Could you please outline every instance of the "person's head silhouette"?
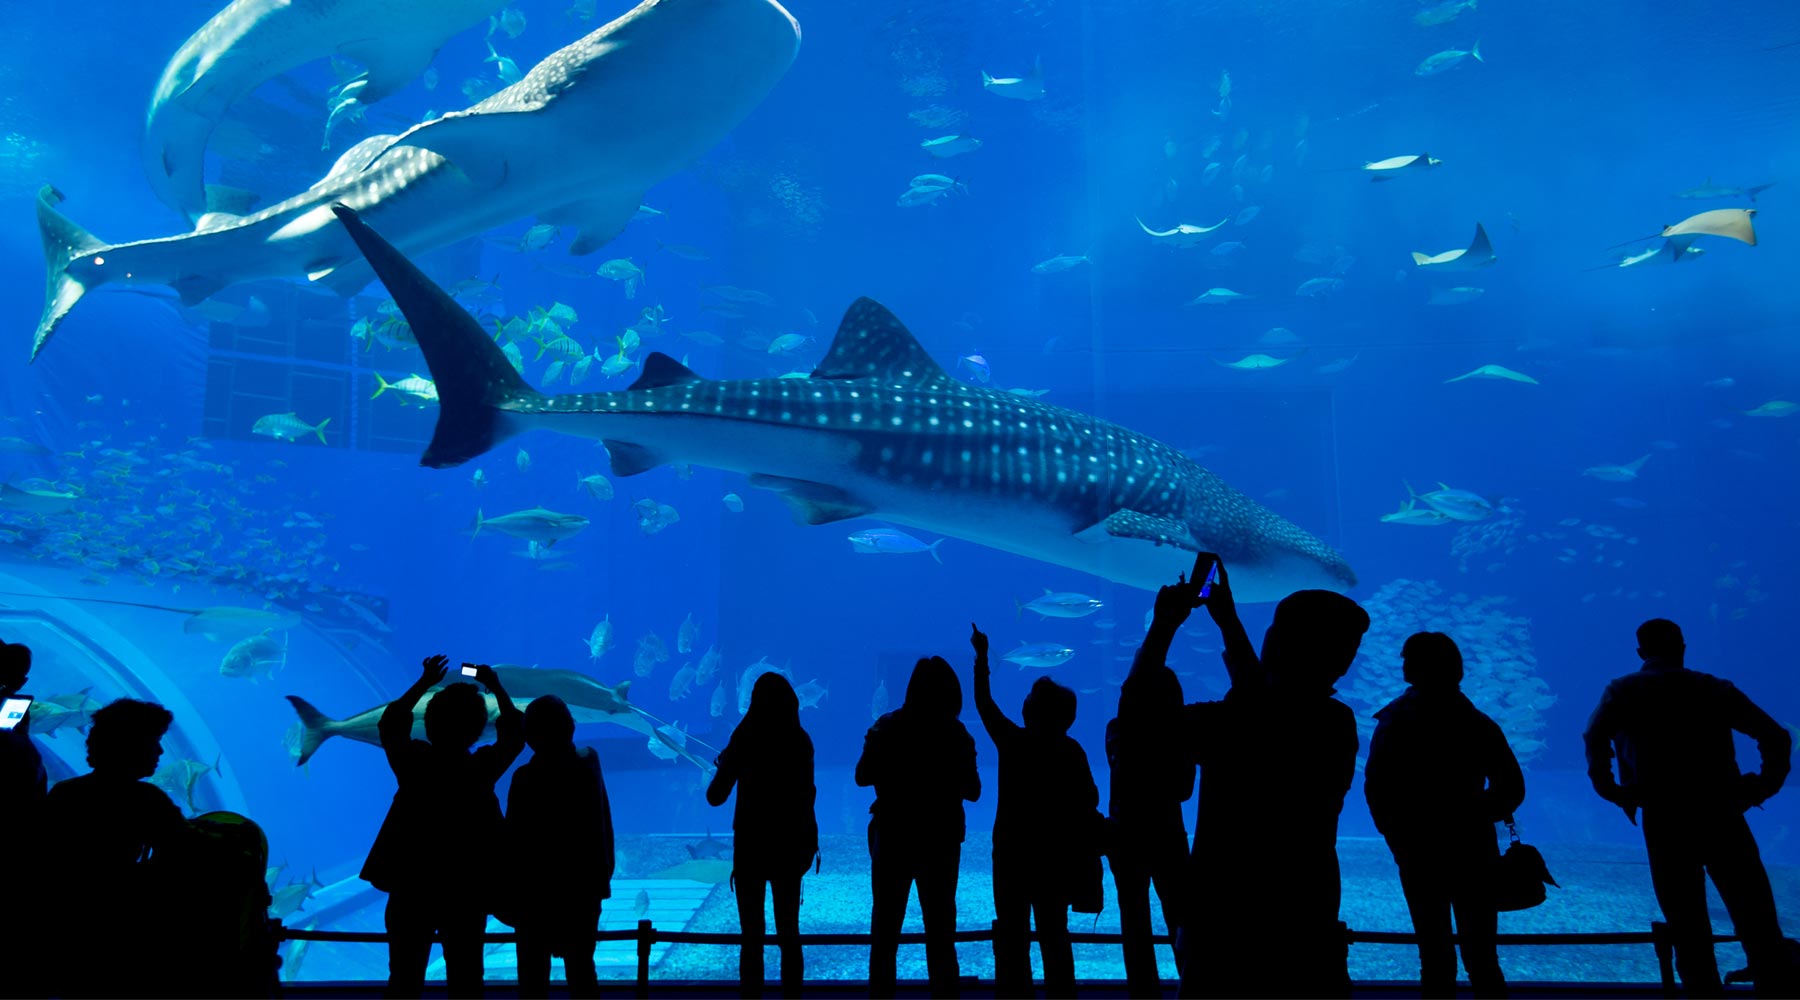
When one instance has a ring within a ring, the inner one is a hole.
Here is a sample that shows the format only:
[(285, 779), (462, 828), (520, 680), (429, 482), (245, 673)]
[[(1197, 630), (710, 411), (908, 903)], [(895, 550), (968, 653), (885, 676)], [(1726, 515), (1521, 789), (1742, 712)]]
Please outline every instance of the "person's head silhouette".
[(29, 675), (32, 662), (31, 649), (26, 645), (0, 641), (0, 694), (11, 694), (23, 688)]
[(163, 751), (161, 740), (173, 722), (173, 715), (162, 705), (126, 698), (116, 700), (94, 712), (86, 743), (88, 764), (97, 773), (132, 780), (147, 778), (154, 774)]
[(1416, 689), (1426, 692), (1454, 690), (1458, 688), (1464, 675), (1464, 661), (1457, 644), (1447, 635), (1440, 632), (1418, 632), (1409, 637), (1402, 646), (1403, 678)]
[(543, 695), (530, 702), (524, 711), (524, 738), (536, 755), (572, 749), (575, 730), (575, 722), (565, 702), (556, 695)]
[(1040, 677), (1034, 683), (1025, 700), (1022, 712), (1025, 727), (1031, 731), (1060, 734), (1066, 733), (1076, 719), (1077, 701), (1074, 691), (1047, 677)]
[(963, 703), (963, 695), (960, 681), (951, 665), (941, 657), (933, 656), (918, 660), (909, 682), (902, 710), (915, 718), (953, 719), (960, 715)]
[(772, 670), (759, 675), (753, 686), (749, 705), (742, 725), (767, 729), (799, 727), (799, 699), (790, 681), (784, 676)]
[(1263, 664), (1276, 684), (1295, 689), (1319, 688), (1328, 690), (1350, 669), (1370, 622), (1368, 615), (1355, 601), (1335, 592), (1320, 590), (1299, 590), (1278, 603), (1271, 625), (1266, 632), (1262, 652)]
[(1646, 662), (1656, 662), (1677, 667), (1683, 664), (1685, 652), (1685, 642), (1680, 626), (1667, 619), (1657, 618), (1646, 621), (1637, 629), (1638, 655)]
[(467, 751), (482, 735), (488, 720), (488, 711), (485, 697), (476, 685), (465, 682), (458, 682), (441, 689), (426, 703), (424, 725), (427, 741), (439, 749)]

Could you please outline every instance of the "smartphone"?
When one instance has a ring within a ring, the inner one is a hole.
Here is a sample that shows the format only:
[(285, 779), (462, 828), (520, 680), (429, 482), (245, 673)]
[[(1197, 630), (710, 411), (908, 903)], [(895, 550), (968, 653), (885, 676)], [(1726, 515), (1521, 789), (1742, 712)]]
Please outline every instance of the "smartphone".
[(1217, 559), (1210, 558), (1204, 553), (1198, 553), (1189, 580), (1200, 579), (1204, 581), (1198, 595), (1203, 599), (1209, 597), (1212, 586), (1219, 578), (1220, 565)]
[(0, 704), (0, 730), (13, 730), (23, 721), (33, 701), (33, 697), (28, 695), (16, 695), (5, 698), (3, 704)]
[(476, 677), (478, 672), (476, 666), (465, 665), (461, 667), (461, 674), (467, 677)]

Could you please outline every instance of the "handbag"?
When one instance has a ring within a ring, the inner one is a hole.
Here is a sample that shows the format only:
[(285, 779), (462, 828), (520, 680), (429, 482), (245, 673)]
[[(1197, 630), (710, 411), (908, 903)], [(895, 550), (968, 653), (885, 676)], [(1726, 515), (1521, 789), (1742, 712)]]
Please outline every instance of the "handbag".
[(1509, 816), (1506, 823), (1511, 839), (1506, 851), (1497, 859), (1494, 872), (1494, 898), (1497, 910), (1504, 912), (1518, 911), (1532, 908), (1546, 902), (1547, 894), (1546, 885), (1560, 887), (1549, 871), (1541, 854), (1536, 848), (1522, 842), (1513, 819)]

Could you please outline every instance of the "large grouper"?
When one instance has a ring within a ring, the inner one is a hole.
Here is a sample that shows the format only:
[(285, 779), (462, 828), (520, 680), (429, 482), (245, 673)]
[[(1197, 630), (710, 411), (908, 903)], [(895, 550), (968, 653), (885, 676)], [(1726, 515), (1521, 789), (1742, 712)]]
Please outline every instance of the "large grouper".
[(478, 322), (345, 205), (334, 209), (410, 324), (437, 386), (441, 411), (421, 464), (438, 469), (471, 460), (515, 434), (538, 428), (603, 441), (616, 476), (633, 476), (663, 464), (691, 463), (747, 474), (752, 485), (778, 492), (806, 525), (869, 517), (937, 532), (1149, 590), (1174, 581), (1201, 549), (1216, 552), (1230, 565), (1233, 592), (1243, 601), (1271, 601), (1304, 588), (1349, 589), (1356, 577), (1343, 558), (1318, 538), (1265, 508), (1167, 444), (1093, 416), (953, 379), (887, 309), (866, 297), (851, 304), (824, 359), (807, 379), (707, 380), (660, 352), (647, 355), (640, 378), (623, 391), (546, 395), (529, 386)]

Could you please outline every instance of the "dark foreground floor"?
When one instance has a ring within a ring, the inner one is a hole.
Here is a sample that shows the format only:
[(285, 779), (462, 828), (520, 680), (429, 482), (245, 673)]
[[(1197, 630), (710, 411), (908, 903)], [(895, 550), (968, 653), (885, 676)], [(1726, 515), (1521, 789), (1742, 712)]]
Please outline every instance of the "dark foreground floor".
[[(1567, 983), (1513, 982), (1508, 985), (1513, 997), (1576, 997), (1661, 998), (1664, 994), (1659, 983)], [(308, 982), (285, 985), (283, 995), (292, 998), (329, 998), (380, 997), (383, 984), (372, 982)], [(738, 996), (731, 982), (653, 982), (649, 988), (651, 997), (720, 998)], [(1356, 982), (1352, 996), (1359, 998), (1406, 998), (1419, 996), (1417, 984), (1392, 981)], [(807, 997), (858, 997), (867, 995), (866, 983), (839, 980), (808, 983)], [(1123, 981), (1082, 981), (1081, 996), (1095, 998), (1128, 998)], [(989, 998), (995, 996), (991, 982), (965, 981), (963, 998)], [(485, 995), (490, 998), (517, 998), (516, 984), (489, 982)], [(902, 982), (899, 997), (928, 997), (925, 982)], [(625, 998), (634, 995), (629, 984), (605, 985), (603, 997)], [(427, 998), (446, 997), (441, 984), (435, 984), (424, 993)], [(1752, 996), (1748, 987), (1727, 987), (1727, 996)], [(779, 987), (772, 983), (764, 995), (779, 996)], [(1173, 996), (1175, 983), (1168, 983), (1168, 996)], [(1460, 996), (1468, 996), (1465, 983)]]

